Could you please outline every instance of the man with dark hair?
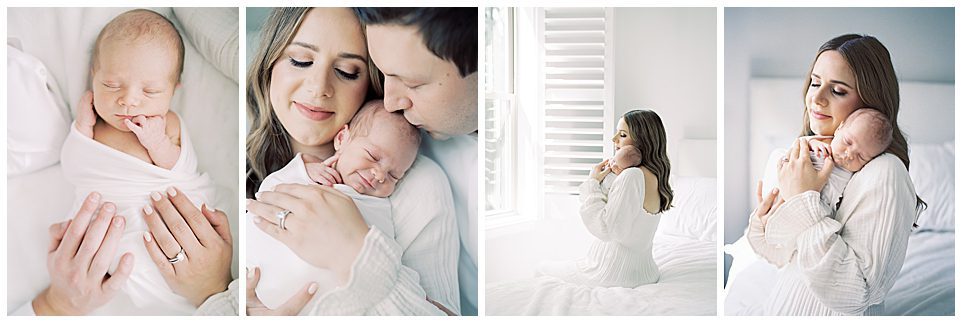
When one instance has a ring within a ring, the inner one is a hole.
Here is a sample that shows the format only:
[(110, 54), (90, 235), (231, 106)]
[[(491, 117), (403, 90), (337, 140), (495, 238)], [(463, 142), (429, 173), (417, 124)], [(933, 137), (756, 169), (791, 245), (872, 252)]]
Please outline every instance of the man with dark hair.
[(461, 315), (477, 315), (477, 165), (477, 132), (478, 128), (477, 85), (478, 9), (473, 7), (461, 8), (354, 8), (355, 12), (366, 27), (367, 40), (371, 59), (384, 74), (384, 106), (390, 111), (401, 110), (408, 121), (431, 135), (422, 142), (421, 153), (437, 162), (448, 176), (454, 199), (461, 244), (458, 268), (461, 299), (460, 303)]

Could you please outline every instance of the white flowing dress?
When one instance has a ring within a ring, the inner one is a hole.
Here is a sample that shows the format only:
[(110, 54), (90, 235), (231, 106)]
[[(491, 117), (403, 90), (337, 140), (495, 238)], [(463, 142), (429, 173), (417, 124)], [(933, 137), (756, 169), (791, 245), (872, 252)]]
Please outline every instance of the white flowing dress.
[(652, 255), (653, 240), (661, 215), (651, 215), (642, 207), (645, 194), (645, 181), (643, 172), (637, 168), (629, 168), (620, 173), (612, 184), (608, 195), (603, 191), (601, 183), (594, 179), (589, 179), (579, 187), (581, 205), (580, 214), (583, 222), (590, 233), (599, 239), (592, 244), (586, 257), (577, 261), (542, 265), (538, 273), (559, 278), (567, 282), (591, 286), (608, 287), (625, 287), (629, 288), (657, 282), (660, 274)]
[[(794, 249), (793, 257), (779, 273), (775, 287), (765, 306), (766, 315), (870, 315), (883, 313), (885, 295), (892, 287), (904, 261), (908, 240), (915, 217), (916, 192), (907, 170), (898, 158), (890, 154), (884, 154), (869, 162), (862, 170), (854, 174), (844, 190), (842, 202), (833, 218), (831, 208), (821, 202), (819, 192), (809, 191), (790, 198), (771, 215), (765, 227), (754, 217), (750, 218), (749, 234), (762, 234), (770, 243)], [(755, 250), (763, 254), (767, 249)]]

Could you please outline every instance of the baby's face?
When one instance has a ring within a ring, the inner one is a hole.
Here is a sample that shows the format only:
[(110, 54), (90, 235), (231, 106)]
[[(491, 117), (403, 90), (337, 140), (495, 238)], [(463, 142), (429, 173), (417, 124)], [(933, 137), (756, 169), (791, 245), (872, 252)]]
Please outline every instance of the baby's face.
[(168, 112), (173, 94), (176, 87), (176, 53), (163, 45), (152, 42), (105, 41), (100, 44), (98, 63), (92, 74), (92, 91), (94, 95), (94, 105), (96, 113), (111, 126), (124, 132), (130, 132), (123, 121), (139, 115), (150, 116), (164, 116)]
[(634, 155), (629, 151), (634, 148), (626, 147), (617, 150), (609, 165), (613, 173), (617, 175), (621, 173), (624, 169), (632, 167), (640, 163), (640, 160), (637, 160), (637, 155)]
[(861, 118), (854, 120), (847, 120), (840, 125), (837, 129), (831, 143), (832, 153), (832, 157), (837, 165), (851, 172), (857, 172), (863, 167), (872, 159), (884, 150), (878, 138), (873, 138), (871, 134), (874, 133), (867, 122), (860, 122)]
[(352, 137), (344, 142), (338, 151), (339, 158), (335, 168), (340, 174), (344, 183), (362, 194), (379, 197), (387, 197), (392, 194), (398, 182), (414, 162), (419, 148), (412, 139), (404, 137), (392, 122), (404, 122), (404, 126), (409, 126), (403, 119), (385, 120), (388, 118), (377, 118), (372, 121), (372, 128), (366, 136), (360, 137)]

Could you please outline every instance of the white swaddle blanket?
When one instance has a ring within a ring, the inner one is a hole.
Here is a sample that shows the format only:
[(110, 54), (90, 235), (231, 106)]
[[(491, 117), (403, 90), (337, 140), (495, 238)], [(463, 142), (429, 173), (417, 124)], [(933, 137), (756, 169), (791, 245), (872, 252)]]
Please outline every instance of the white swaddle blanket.
[(107, 146), (83, 135), (72, 124), (61, 153), (61, 162), (65, 178), (76, 187), (76, 195), (69, 216), (73, 216), (89, 193), (95, 191), (102, 195), (102, 200), (114, 203), (117, 207), (117, 214), (126, 218), (126, 229), (109, 272), (115, 271), (121, 255), (129, 251), (134, 255), (135, 263), (130, 278), (123, 289), (135, 306), (144, 309), (143, 313), (157, 313), (167, 315), (189, 315), (197, 309), (184, 298), (174, 293), (166, 283), (144, 247), (143, 234), (148, 229), (142, 215), (142, 208), (150, 204), (149, 195), (153, 192), (164, 192), (171, 186), (178, 187), (196, 206), (214, 201), (214, 186), (208, 175), (197, 173), (197, 159), (186, 130), (182, 123), (180, 134), (181, 153), (174, 167), (169, 170), (159, 167)]
[[(256, 291), (258, 297), (268, 308), (277, 308), (311, 282), (318, 282), (317, 296), (336, 287), (336, 279), (330, 270), (318, 268), (305, 262), (281, 242), (266, 234), (253, 223), (253, 215), (248, 213), (246, 228), (246, 262), (248, 268), (259, 267), (261, 275)], [(394, 225), (390, 199), (359, 194), (348, 185), (335, 184), (334, 188), (347, 195), (354, 201), (366, 223), (377, 228), (390, 238), (394, 238)], [(276, 185), (289, 183), (318, 185), (309, 177), (300, 152), (286, 166), (266, 177), (257, 191), (273, 191)], [(319, 298), (315, 297), (304, 308), (300, 314), (308, 313)], [(292, 212), (291, 217), (297, 217)]]

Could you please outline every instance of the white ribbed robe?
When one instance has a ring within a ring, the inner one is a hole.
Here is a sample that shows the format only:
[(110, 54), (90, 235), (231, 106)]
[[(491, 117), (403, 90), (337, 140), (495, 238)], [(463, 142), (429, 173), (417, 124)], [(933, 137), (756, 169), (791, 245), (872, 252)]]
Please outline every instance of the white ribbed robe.
[(772, 248), (756, 248), (756, 253), (767, 259), (780, 258), (787, 260), (787, 266), (780, 271), (775, 287), (765, 306), (765, 313), (769, 315), (869, 315), (882, 313), (884, 300), (903, 264), (909, 236), (915, 216), (916, 192), (907, 170), (898, 158), (890, 154), (884, 154), (869, 162), (862, 170), (854, 174), (844, 191), (842, 202), (833, 218), (831, 208), (820, 201), (818, 192), (810, 191), (799, 194), (789, 199), (770, 216), (764, 228), (755, 216), (750, 219), (749, 234), (763, 235)]

